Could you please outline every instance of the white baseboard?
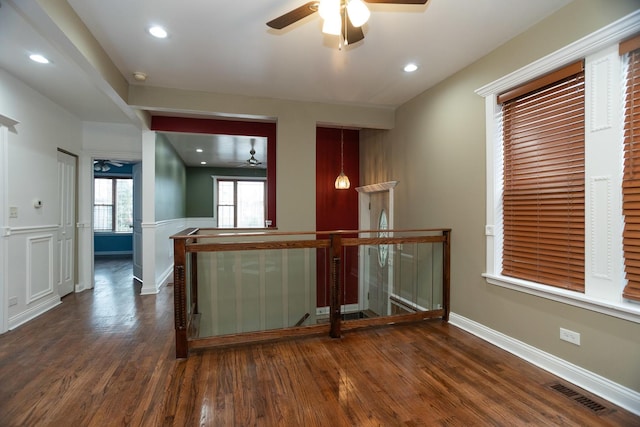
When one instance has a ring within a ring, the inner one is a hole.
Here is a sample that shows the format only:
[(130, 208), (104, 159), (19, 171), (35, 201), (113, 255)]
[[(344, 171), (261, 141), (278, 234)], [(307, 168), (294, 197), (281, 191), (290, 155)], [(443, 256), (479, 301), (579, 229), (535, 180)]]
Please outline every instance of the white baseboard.
[(107, 256), (132, 255), (134, 251), (128, 250), (130, 251), (106, 251), (94, 252), (94, 255), (98, 257), (101, 256)]
[(172, 281), (173, 277), (173, 263), (160, 276), (158, 281), (152, 287), (145, 286), (145, 281), (142, 282), (143, 284), (140, 294), (143, 295), (151, 295), (158, 294), (162, 286), (165, 286)]
[[(356, 304), (352, 304), (342, 305), (341, 309), (341, 313), (350, 313), (359, 311), (359, 306), (356, 302)], [(317, 307), (316, 310), (316, 315), (322, 316), (323, 315), (329, 315), (330, 311), (330, 307), (328, 306), (324, 306), (326, 307)]]
[(609, 401), (635, 414), (640, 416), (640, 393), (578, 366), (496, 331), (476, 322), (454, 313), (450, 313), (449, 323), (462, 329), (515, 355), (537, 366)]
[(174, 266), (172, 263), (163, 274), (160, 276), (161, 280), (159, 281), (158, 288), (159, 290), (162, 286), (166, 286), (168, 283), (172, 283), (173, 279)]
[(9, 320), (8, 329), (11, 330), (16, 328), (35, 318), (57, 306), (61, 304), (59, 296), (55, 295), (47, 299), (8, 319)]

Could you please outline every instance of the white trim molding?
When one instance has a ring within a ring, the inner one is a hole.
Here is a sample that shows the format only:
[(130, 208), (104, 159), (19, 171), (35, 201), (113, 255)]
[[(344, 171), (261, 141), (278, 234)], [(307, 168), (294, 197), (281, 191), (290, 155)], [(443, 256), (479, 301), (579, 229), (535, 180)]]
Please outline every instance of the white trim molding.
[(450, 313), (449, 323), (466, 331), (506, 351), (539, 367), (603, 398), (635, 414), (640, 416), (640, 393), (626, 387), (539, 349), (501, 333), (455, 313)]
[(22, 311), (9, 319), (9, 330), (12, 330), (34, 319), (57, 306), (63, 303), (56, 294), (53, 294), (49, 297), (35, 304), (30, 305), (26, 310)]
[(390, 190), (396, 187), (399, 181), (387, 181), (389, 182), (379, 183), (357, 187), (356, 191), (360, 193), (371, 193), (385, 191)]
[(476, 90), (477, 94), (483, 97), (502, 92), (536, 78), (572, 62), (576, 61), (640, 32), (640, 9), (612, 23), (582, 38), (530, 64)]

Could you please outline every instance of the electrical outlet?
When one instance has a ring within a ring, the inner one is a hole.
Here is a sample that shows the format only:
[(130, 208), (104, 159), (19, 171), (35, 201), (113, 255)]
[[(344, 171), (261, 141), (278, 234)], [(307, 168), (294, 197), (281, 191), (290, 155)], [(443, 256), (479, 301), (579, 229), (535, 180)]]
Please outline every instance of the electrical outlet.
[(18, 218), (18, 207), (13, 206), (9, 208), (9, 218), (16, 219), (14, 218)]
[(578, 346), (580, 346), (580, 333), (572, 331), (562, 328), (560, 328), (560, 338), (561, 340), (569, 342)]
[(9, 306), (14, 306), (18, 304), (17, 297), (13, 297), (9, 298)]

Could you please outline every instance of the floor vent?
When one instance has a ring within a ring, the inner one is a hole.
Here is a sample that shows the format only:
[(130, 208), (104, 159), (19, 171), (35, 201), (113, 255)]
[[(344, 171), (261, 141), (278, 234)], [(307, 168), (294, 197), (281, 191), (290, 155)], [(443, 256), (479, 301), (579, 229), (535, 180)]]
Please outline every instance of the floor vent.
[(555, 390), (589, 409), (594, 412), (598, 414), (602, 414), (609, 411), (607, 407), (576, 391), (559, 383), (554, 383), (549, 385), (549, 387)]

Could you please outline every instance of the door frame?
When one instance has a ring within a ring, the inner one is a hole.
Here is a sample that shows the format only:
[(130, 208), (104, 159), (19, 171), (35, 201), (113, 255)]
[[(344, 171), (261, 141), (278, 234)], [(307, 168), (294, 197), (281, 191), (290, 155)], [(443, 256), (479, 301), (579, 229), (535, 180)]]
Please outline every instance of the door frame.
[[(399, 181), (388, 181), (380, 183), (357, 187), (356, 190), (358, 193), (359, 205), (359, 230), (373, 230), (378, 228), (377, 224), (371, 224), (370, 205), (371, 195), (375, 193), (387, 192), (389, 196), (387, 217), (388, 219), (388, 230), (394, 230), (394, 190)], [(365, 272), (366, 247), (361, 246), (360, 249), (358, 270), (362, 273), (359, 276), (359, 300), (362, 309), (368, 308), (368, 299), (369, 287)], [(389, 286), (392, 286), (393, 267), (389, 266)], [(364, 237), (378, 237), (368, 233), (363, 233)], [(392, 237), (393, 232), (390, 232), (388, 237)]]
[[(142, 223), (142, 190), (143, 172), (142, 161), (133, 164), (132, 169), (133, 197), (133, 216), (132, 239), (133, 278), (140, 283), (143, 283), (143, 266)], [(137, 263), (139, 260), (139, 266)]]
[(8, 227), (8, 186), (9, 182), (8, 178), (8, 147), (9, 131), (15, 132), (15, 127), (19, 122), (0, 114), (0, 335), (8, 331), (8, 289), (6, 285), (7, 265), (7, 249), (8, 237), (10, 234), (10, 227)]

